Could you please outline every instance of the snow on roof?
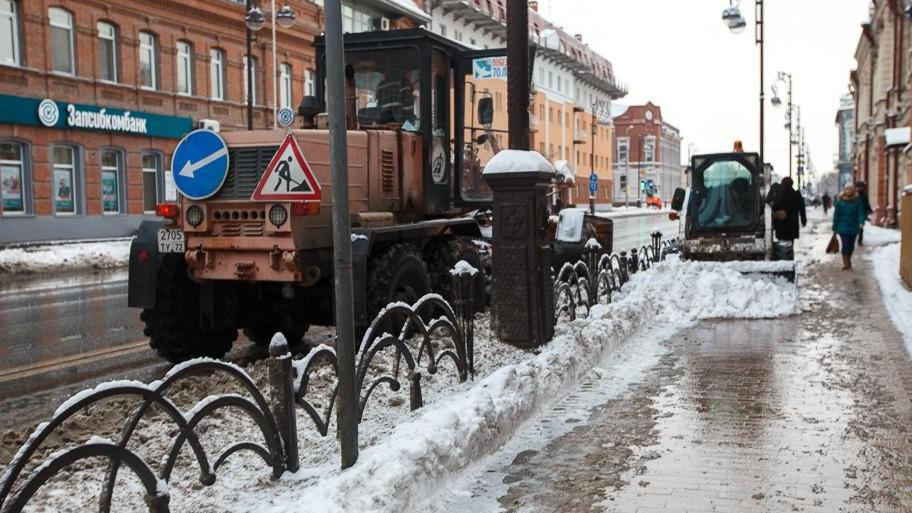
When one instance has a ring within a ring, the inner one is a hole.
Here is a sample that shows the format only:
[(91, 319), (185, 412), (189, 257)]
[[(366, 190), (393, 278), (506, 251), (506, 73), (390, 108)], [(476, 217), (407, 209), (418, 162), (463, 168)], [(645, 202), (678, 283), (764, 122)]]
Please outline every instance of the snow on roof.
[(539, 152), (507, 149), (501, 151), (491, 159), (484, 168), (483, 175), (506, 173), (541, 172), (554, 173), (556, 168), (544, 157)]

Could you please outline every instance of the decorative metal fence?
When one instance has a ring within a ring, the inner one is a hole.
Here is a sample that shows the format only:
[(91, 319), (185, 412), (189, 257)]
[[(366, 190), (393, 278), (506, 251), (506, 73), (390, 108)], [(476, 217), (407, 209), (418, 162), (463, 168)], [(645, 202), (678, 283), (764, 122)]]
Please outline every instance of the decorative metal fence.
[(554, 278), (554, 295), (556, 303), (555, 314), (558, 319), (565, 314), (571, 321), (576, 318), (578, 308), (585, 308), (586, 314), (604, 298), (606, 303), (610, 303), (614, 292), (620, 290), (636, 272), (648, 270), (657, 262), (665, 259), (666, 255), (678, 252), (678, 239), (663, 240), (660, 232), (651, 233), (652, 244), (613, 254), (603, 253), (601, 245), (594, 239), (589, 240), (584, 249), (582, 259), (573, 264), (566, 262)]
[[(312, 350), (304, 359), (294, 360), (284, 337), (277, 333), (270, 345), (266, 364), (269, 378), (265, 389), (261, 390), (247, 372), (231, 363), (207, 359), (192, 360), (174, 367), (160, 380), (148, 385), (137, 382), (110, 382), (77, 394), (60, 406), (49, 421), (39, 425), (0, 476), (0, 513), (19, 513), (48, 481), (82, 461), (95, 458), (106, 459), (105, 473), (98, 501), (100, 513), (110, 513), (117, 475), (124, 465), (141, 481), (148, 512), (163, 513), (170, 512), (169, 482), (182, 447), (187, 443), (200, 470), (199, 481), (206, 486), (214, 484), (217, 471), (231, 455), (241, 451), (253, 452), (270, 469), (274, 479), (286, 470), (294, 472), (299, 468), (296, 405), (306, 411), (320, 435), (327, 436), (338, 391), (337, 379), (322, 414), (306, 395), (313, 371), (326, 365), (337, 371), (337, 358), (333, 348), (323, 345)], [(404, 361), (404, 372), (409, 384), (410, 409), (415, 410), (423, 405), (420, 383), (423, 369), (432, 374), (437, 373), (443, 359), (452, 360), (460, 382), (473, 374), (473, 301), (471, 284), (473, 269), (458, 266), (452, 274), (455, 309), (437, 294), (427, 295), (414, 304), (396, 303), (389, 305), (377, 316), (364, 336), (356, 360), (359, 421), (372, 394), (380, 385), (388, 385), (394, 392), (400, 389), (400, 363)], [(65, 422), (88, 407), (113, 398), (136, 400), (136, 405), (122, 427), (116, 441), (93, 437), (84, 443), (44, 456), (39, 451), (46, 440), (58, 431)], [(227, 408), (241, 412), (258, 426), (258, 438), (233, 443), (211, 461), (196, 431), (200, 423)], [(138, 426), (153, 405), (163, 412), (176, 433), (156, 470), (137, 452), (128, 448)], [(192, 376), (225, 377), (246, 394), (226, 393), (203, 397), (188, 411), (181, 411), (169, 395), (179, 383)], [(392, 373), (371, 377), (372, 363), (385, 349), (395, 351)], [(378, 329), (394, 318), (403, 321), (399, 335), (395, 336)]]

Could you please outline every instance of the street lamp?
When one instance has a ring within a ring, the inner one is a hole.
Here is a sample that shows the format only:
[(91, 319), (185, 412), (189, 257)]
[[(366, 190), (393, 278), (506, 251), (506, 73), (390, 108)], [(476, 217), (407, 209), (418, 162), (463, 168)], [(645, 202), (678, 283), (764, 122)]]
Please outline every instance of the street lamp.
[[(296, 21), (294, 11), (287, 4), (277, 11), (274, 0), (270, 0), (270, 11), (272, 26), (272, 66), (273, 76), (272, 80), (273, 90), (273, 125), (277, 128), (278, 90), (278, 84), (277, 80), (278, 70), (276, 36), (276, 27), (290, 28)], [(248, 10), (245, 20), (248, 31), (248, 119), (248, 124), (252, 126), (252, 80), (250, 48), (250, 31), (257, 32), (265, 26), (265, 16), (259, 7), (250, 7), (250, 0), (248, 0)]]
[(786, 123), (785, 127), (788, 131), (789, 143), (789, 177), (792, 177), (792, 155), (793, 135), (792, 114), (793, 110), (792, 93), (792, 74), (779, 71), (776, 81), (772, 85), (773, 97), (770, 101), (774, 107), (778, 107), (783, 103), (778, 94), (777, 86), (781, 83), (787, 84), (787, 102)]
[[(760, 93), (759, 97), (760, 109), (760, 132), (759, 153), (761, 158), (761, 162), (764, 162), (764, 108), (765, 103), (764, 96), (764, 51), (763, 36), (764, 32), (763, 25), (763, 0), (755, 0), (755, 43), (759, 46), (760, 52)], [(741, 14), (740, 5), (741, 0), (729, 0), (730, 5), (723, 10), (722, 19), (734, 35), (741, 34), (745, 29), (747, 24), (744, 18)]]

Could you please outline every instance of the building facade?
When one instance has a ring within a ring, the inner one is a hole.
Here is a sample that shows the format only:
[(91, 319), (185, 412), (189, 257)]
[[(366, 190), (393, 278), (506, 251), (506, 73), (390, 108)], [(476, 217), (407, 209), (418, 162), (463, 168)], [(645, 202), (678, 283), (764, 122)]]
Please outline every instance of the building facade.
[(617, 205), (635, 205), (646, 201), (645, 189), (650, 189), (665, 202), (669, 202), (675, 189), (684, 185), (684, 167), (681, 163), (681, 136), (679, 130), (663, 120), (661, 108), (650, 102), (645, 105), (631, 106), (614, 116), (614, 142), (617, 157), (613, 164), (614, 185), (613, 192), (613, 202)]
[[(247, 95), (245, 7), (243, 0), (173, 0), (101, 2), (91, 0), (0, 0), (0, 243), (129, 236), (143, 219), (152, 217), (156, 203), (177, 199), (170, 173), (170, 156), (178, 140), (191, 129), (219, 126), (222, 131), (247, 128)], [(323, 29), (322, 1), (292, 0), (286, 2), (297, 14), (294, 27), (277, 29), (277, 60), (273, 66), (270, 24), (254, 35), (252, 46), (253, 128), (272, 128), (273, 105), (296, 108), (304, 94), (314, 94), (314, 39)], [(345, 30), (351, 32), (418, 25), (431, 19), (411, 0), (362, 0), (343, 3)]]
[[(607, 204), (611, 202), (613, 148), (610, 109), (612, 101), (625, 96), (626, 90), (616, 79), (610, 62), (587, 46), (580, 35), (573, 36), (551, 23), (538, 12), (536, 1), (530, 1), (529, 22), (530, 39), (536, 53), (532, 75), (533, 96), (530, 106), (531, 149), (537, 151), (553, 162), (565, 179), (552, 198), (555, 203), (559, 197), (564, 205), (588, 204), (590, 174), (595, 173), (598, 178), (597, 203)], [(475, 48), (506, 48), (506, 17), (505, 2), (470, 0), (428, 0), (427, 6), (433, 19), (428, 28), (441, 35)], [(495, 98), (506, 104), (506, 81), (493, 92)]]
[[(839, 140), (836, 166), (838, 181), (838, 189), (841, 190), (847, 183), (852, 183), (854, 179), (853, 175), (854, 171), (853, 158), (855, 127), (855, 106), (853, 101), (851, 95), (846, 95), (840, 99), (840, 106), (836, 116), (836, 122)], [(838, 191), (830, 190), (831, 195)]]
[(906, 128), (910, 126), (909, 91), (910, 85), (912, 28), (904, 13), (903, 2), (896, 0), (873, 0), (870, 7), (870, 22), (863, 24), (855, 55), (857, 66), (851, 75), (851, 90), (855, 106), (854, 115), (855, 126), (853, 156), (855, 181), (865, 181), (868, 186), (868, 196), (874, 210), (873, 222), (880, 225), (897, 226), (900, 214), (899, 191), (912, 181), (910, 174), (910, 162), (906, 151), (909, 142)]

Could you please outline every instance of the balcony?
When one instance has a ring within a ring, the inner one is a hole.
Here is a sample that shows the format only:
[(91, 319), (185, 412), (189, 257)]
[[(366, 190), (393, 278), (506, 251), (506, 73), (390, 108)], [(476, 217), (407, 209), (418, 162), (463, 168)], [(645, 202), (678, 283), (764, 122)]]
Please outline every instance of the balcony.
[(530, 132), (534, 133), (538, 132), (540, 124), (539, 116), (530, 113), (529, 118), (530, 128)]
[(590, 138), (588, 131), (579, 129), (575, 129), (573, 135), (573, 144), (584, 144), (588, 142)]

